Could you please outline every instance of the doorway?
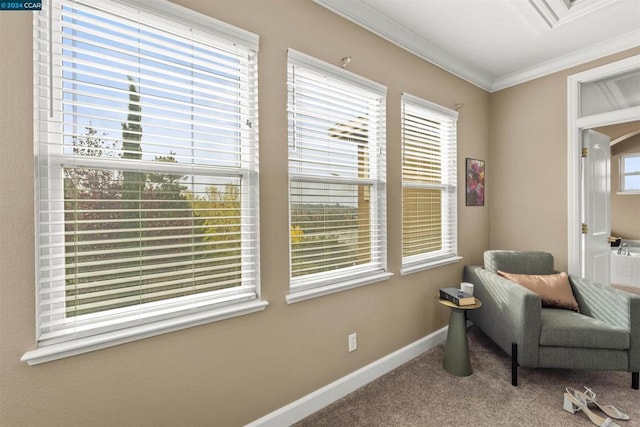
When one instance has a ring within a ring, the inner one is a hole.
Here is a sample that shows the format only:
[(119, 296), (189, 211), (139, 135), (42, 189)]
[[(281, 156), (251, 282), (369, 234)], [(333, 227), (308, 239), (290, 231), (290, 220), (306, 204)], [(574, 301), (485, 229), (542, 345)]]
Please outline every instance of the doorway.
[(586, 277), (585, 253), (587, 249), (583, 233), (582, 215), (585, 205), (585, 201), (581, 194), (582, 179), (581, 160), (581, 153), (583, 145), (582, 135), (584, 130), (620, 123), (635, 121), (640, 117), (640, 105), (637, 101), (640, 97), (640, 85), (636, 90), (635, 85), (631, 85), (632, 93), (621, 93), (622, 96), (631, 95), (631, 102), (627, 105), (622, 104), (616, 106), (614, 101), (609, 107), (606, 102), (596, 108), (591, 108), (591, 102), (599, 102), (593, 97), (585, 89), (598, 82), (605, 82), (609, 79), (615, 80), (617, 76), (640, 74), (640, 54), (625, 59), (576, 74), (568, 76), (568, 258), (568, 273), (576, 275)]

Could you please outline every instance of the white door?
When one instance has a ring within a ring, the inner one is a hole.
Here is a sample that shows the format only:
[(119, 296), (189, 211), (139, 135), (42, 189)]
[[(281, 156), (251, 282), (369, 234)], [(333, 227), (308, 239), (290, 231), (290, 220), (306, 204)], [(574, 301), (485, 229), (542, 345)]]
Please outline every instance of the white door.
[(610, 137), (591, 130), (583, 130), (582, 135), (583, 156), (582, 161), (582, 221), (583, 225), (582, 244), (582, 275), (586, 278), (606, 285), (610, 285), (610, 245), (608, 241), (611, 226), (610, 211)]

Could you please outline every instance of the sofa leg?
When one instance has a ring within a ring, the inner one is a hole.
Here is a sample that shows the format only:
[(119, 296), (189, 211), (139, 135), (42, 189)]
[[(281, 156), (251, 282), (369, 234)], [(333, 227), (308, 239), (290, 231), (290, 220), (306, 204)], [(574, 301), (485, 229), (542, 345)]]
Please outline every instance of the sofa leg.
[(517, 386), (517, 376), (518, 364), (517, 359), (518, 361), (518, 357), (517, 343), (512, 343), (511, 354), (511, 362), (512, 378), (511, 382), (513, 386)]
[(640, 387), (640, 373), (638, 372), (632, 372), (632, 388), (636, 390), (638, 390)]

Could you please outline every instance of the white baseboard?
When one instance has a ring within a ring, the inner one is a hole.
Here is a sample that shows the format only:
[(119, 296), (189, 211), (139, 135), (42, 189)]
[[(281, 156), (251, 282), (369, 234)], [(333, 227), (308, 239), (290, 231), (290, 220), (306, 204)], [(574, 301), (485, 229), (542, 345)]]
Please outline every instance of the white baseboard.
[(384, 357), (313, 392), (297, 400), (246, 425), (245, 427), (277, 427), (288, 426), (308, 416), (387, 373), (434, 347), (446, 341), (447, 328), (446, 326)]

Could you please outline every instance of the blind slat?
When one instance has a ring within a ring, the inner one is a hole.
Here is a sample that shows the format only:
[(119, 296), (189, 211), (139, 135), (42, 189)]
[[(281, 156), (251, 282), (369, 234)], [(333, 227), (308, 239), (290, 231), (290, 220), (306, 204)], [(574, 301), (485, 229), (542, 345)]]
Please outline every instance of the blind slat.
[(207, 21), (176, 5), (55, 0), (34, 21), (39, 77), (36, 81), (38, 208), (38, 311), (39, 345), (44, 345), (173, 316), (205, 306), (257, 298), (258, 275), (257, 204), (257, 90), (256, 41), (253, 36), (213, 20)]
[(355, 276), (375, 274), (386, 269), (385, 168), (385, 90), (378, 85), (295, 52), (290, 51), (288, 69), (289, 165), (290, 239), (291, 289), (321, 286), (351, 279)]
[(457, 113), (411, 95), (403, 94), (402, 101), (402, 168), (403, 180), (402, 203), (402, 244), (403, 266), (439, 259), (445, 256), (455, 256), (457, 251), (457, 236), (456, 147), (456, 139), (455, 130)]

